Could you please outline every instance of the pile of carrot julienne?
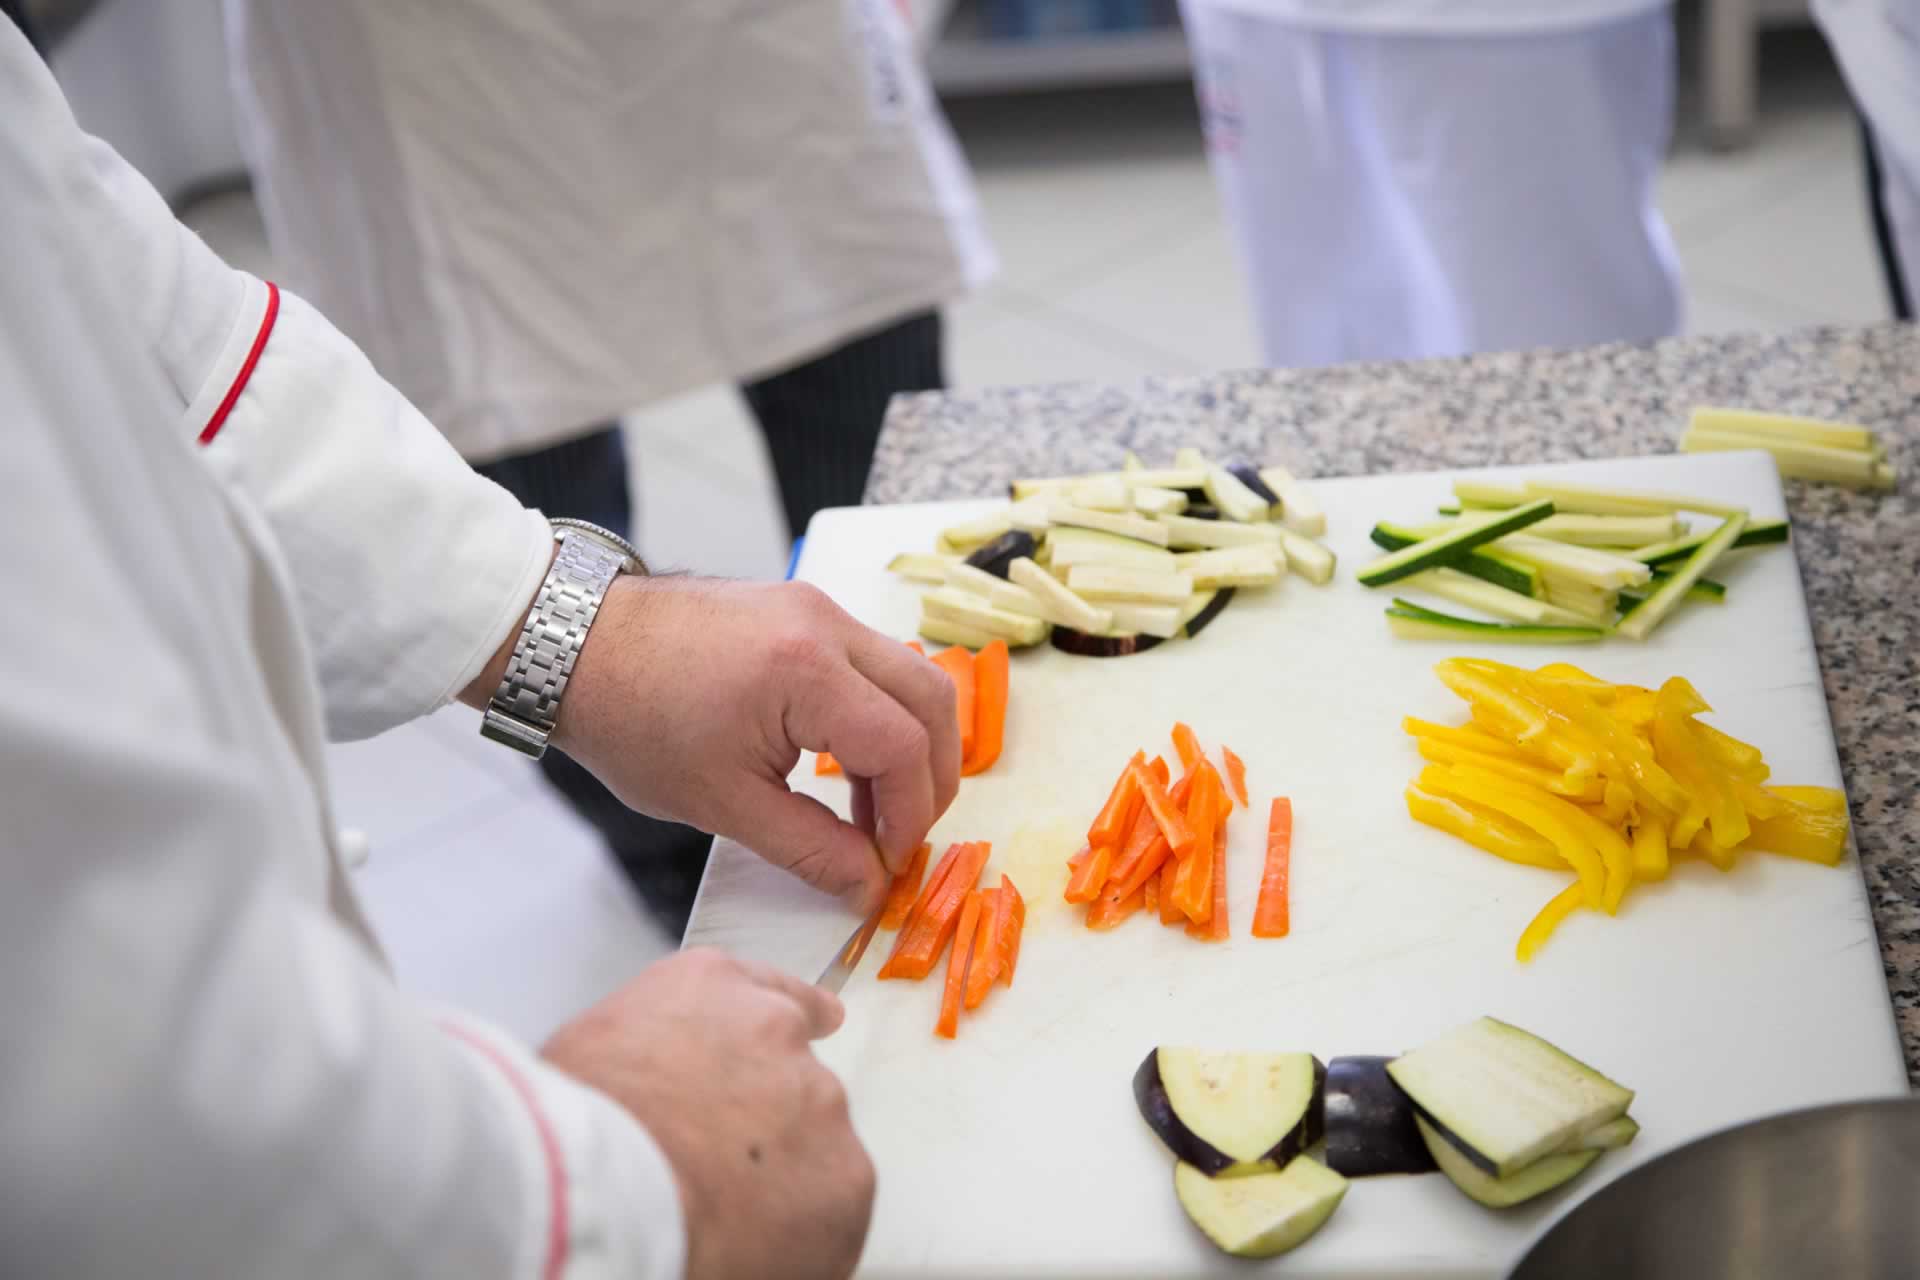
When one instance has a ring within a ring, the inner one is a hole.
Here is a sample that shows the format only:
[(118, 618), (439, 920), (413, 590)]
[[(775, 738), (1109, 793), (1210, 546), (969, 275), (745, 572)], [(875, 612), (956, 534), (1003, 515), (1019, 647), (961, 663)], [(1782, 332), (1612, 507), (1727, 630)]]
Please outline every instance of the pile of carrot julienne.
[(979, 1008), (995, 983), (1011, 987), (1025, 918), (1024, 901), (1009, 877), (1003, 874), (997, 887), (981, 889), (975, 887), (992, 851), (989, 843), (977, 842), (952, 844), (921, 887), (931, 846), (920, 845), (906, 870), (893, 881), (881, 920), (881, 927), (900, 930), (891, 954), (877, 977), (923, 980), (935, 967), (950, 938), (953, 942), (935, 1034), (950, 1039), (956, 1037), (959, 1014)]
[[(1222, 747), (1227, 782), (1206, 757), (1189, 725), (1178, 723), (1172, 734), (1184, 776), (1169, 788), (1170, 771), (1162, 757), (1148, 763), (1143, 752), (1133, 754), (1088, 832), (1087, 844), (1067, 862), (1072, 872), (1064, 896), (1069, 903), (1087, 904), (1086, 923), (1089, 929), (1111, 930), (1144, 908), (1157, 913), (1163, 925), (1184, 925), (1190, 937), (1215, 942), (1229, 937), (1226, 865), (1227, 828), (1235, 797), (1243, 808), (1249, 804), (1243, 763), (1231, 749)], [(1255, 937), (1282, 937), (1288, 933), (1292, 809), (1284, 796), (1272, 801), (1265, 866), (1251, 930)]]
[[(956, 714), (962, 738), (962, 774), (969, 777), (987, 770), (999, 759), (1003, 744), (1009, 693), (1009, 650), (1005, 640), (995, 640), (974, 654), (959, 646), (947, 649), (930, 659), (950, 676), (956, 691)], [(816, 758), (815, 775), (841, 774), (842, 768), (831, 754), (822, 752)], [(917, 642), (909, 642), (908, 647), (924, 656), (924, 651)]]

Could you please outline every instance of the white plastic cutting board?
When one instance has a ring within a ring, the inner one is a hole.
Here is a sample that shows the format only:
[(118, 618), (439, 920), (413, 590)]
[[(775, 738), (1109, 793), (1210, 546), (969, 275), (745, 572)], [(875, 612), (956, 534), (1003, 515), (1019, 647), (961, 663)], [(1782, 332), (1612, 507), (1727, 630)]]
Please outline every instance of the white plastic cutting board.
[[(1524, 663), (1570, 659), (1606, 678), (1652, 686), (1681, 673), (1716, 707), (1719, 726), (1762, 747), (1779, 781), (1838, 786), (1837, 763), (1794, 555), (1780, 550), (1746, 552), (1714, 572), (1730, 587), (1725, 605), (1686, 604), (1649, 642), (1552, 649), (1413, 643), (1391, 638), (1381, 614), (1387, 599), (1352, 580), (1375, 519), (1423, 519), (1450, 494), (1447, 475), (1403, 475), (1318, 482), (1341, 571), (1327, 588), (1293, 577), (1271, 592), (1244, 592), (1204, 636), (1117, 661), (1074, 658), (1046, 649), (1015, 654), (1005, 754), (991, 773), (967, 781), (932, 841), (992, 840), (991, 880), (1010, 872), (1030, 906), (1016, 986), (996, 992), (951, 1044), (933, 1037), (940, 984), (873, 980), (893, 936), (882, 933), (846, 989), (848, 1024), (818, 1050), (849, 1086), (855, 1120), (880, 1169), (880, 1193), (861, 1275), (1176, 1277), (1237, 1270), (1187, 1223), (1171, 1191), (1171, 1159), (1138, 1118), (1128, 1086), (1137, 1063), (1156, 1042), (1346, 1054), (1393, 1053), (1484, 1012), (1536, 1031), (1636, 1090), (1641, 1137), (1561, 1194), (1501, 1215), (1479, 1209), (1438, 1176), (1357, 1180), (1329, 1226), (1270, 1270), (1293, 1277), (1500, 1276), (1552, 1217), (1636, 1163), (1712, 1130), (1777, 1111), (1907, 1088), (1863, 882), (1852, 858), (1837, 869), (1754, 855), (1729, 876), (1688, 861), (1664, 884), (1637, 890), (1616, 920), (1576, 913), (1529, 967), (1512, 956), (1520, 929), (1563, 882), (1556, 874), (1504, 863), (1409, 821), (1401, 795), (1420, 762), (1398, 725), (1406, 714), (1459, 723), (1464, 708), (1429, 671), (1434, 660), (1464, 652)], [(1177, 718), (1245, 757), (1255, 807), (1233, 821), (1229, 854), (1232, 942), (1205, 946), (1140, 915), (1113, 934), (1089, 934), (1060, 896), (1068, 857), (1133, 749), (1173, 755), (1167, 732)], [(711, 866), (687, 941), (758, 956), (812, 980), (854, 923), (841, 909), (723, 841)], [(798, 571), (863, 620), (903, 639), (914, 634), (919, 589), (884, 572), (894, 552), (929, 549), (938, 529), (996, 507), (991, 501), (829, 511), (814, 520)], [(1758, 518), (1785, 514), (1777, 478), (1764, 454), (1653, 458), (1487, 471), (1691, 493), (1747, 504)], [(1294, 800), (1293, 935), (1281, 941), (1247, 936), (1270, 797)], [(845, 812), (845, 782), (813, 777), (806, 757), (795, 784)]]

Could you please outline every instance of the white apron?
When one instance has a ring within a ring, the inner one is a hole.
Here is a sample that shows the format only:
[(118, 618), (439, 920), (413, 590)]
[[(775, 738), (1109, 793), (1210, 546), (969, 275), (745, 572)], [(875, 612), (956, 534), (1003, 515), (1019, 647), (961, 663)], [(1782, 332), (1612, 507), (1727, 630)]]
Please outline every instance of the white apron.
[(967, 291), (994, 269), (964, 166), (916, 62), (893, 0), (694, 0), (609, 5), (602, 0), (227, 0), (242, 135), (287, 284), (307, 294), (475, 462), (554, 443), (631, 408), (696, 386), (771, 373)]
[(1814, 0), (1814, 14), (1834, 52), (1857, 103), (1873, 129), (1882, 165), (1882, 194), (1899, 263), (1910, 292), (1920, 287), (1920, 7), (1907, 0)]
[(1660, 0), (1602, 0), (1334, 3), (1330, 0), (1183, 0), (1212, 167), (1250, 284), (1265, 360), (1278, 367), (1658, 338), (1682, 327), (1682, 292), (1677, 256), (1655, 202), (1655, 184), (1670, 136), (1674, 71), (1670, 19)]

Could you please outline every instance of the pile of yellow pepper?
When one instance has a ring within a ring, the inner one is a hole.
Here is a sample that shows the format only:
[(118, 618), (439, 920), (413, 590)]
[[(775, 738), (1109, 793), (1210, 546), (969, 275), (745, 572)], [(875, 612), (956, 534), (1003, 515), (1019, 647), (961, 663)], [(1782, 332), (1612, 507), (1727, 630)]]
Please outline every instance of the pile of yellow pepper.
[(1763, 851), (1834, 865), (1845, 853), (1849, 819), (1843, 792), (1827, 788), (1765, 785), (1771, 773), (1759, 750), (1695, 719), (1710, 708), (1687, 680), (1674, 676), (1657, 691), (1605, 682), (1569, 664), (1550, 664), (1532, 672), (1491, 661), (1455, 657), (1437, 665), (1439, 678), (1471, 707), (1471, 723), (1455, 728), (1410, 718), (1403, 723), (1428, 763), (1405, 795), (1411, 816), (1511, 862), (1576, 873), (1574, 881), (1544, 906), (1519, 937), (1517, 959), (1527, 963), (1567, 915), (1581, 907), (1614, 915), (1634, 882), (1664, 880), (1674, 855), (1701, 855), (1726, 872), (1742, 851)]

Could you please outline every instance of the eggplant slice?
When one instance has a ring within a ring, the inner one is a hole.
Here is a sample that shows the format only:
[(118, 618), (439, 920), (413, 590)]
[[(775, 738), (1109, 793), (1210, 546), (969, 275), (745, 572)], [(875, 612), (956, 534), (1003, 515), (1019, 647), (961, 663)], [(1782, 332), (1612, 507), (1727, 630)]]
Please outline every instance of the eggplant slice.
[(1490, 1175), (1469, 1158), (1459, 1147), (1421, 1118), (1416, 1118), (1416, 1123), (1439, 1167), (1460, 1190), (1479, 1203), (1491, 1208), (1507, 1208), (1523, 1203), (1562, 1185), (1586, 1170), (1603, 1152), (1597, 1149), (1571, 1151), (1548, 1155), (1503, 1178)]
[(966, 555), (965, 563), (1002, 579), (1008, 579), (1010, 565), (1014, 559), (1034, 557), (1038, 544), (1032, 533), (1017, 529), (1004, 533)]
[(1417, 1126), (1415, 1107), (1386, 1071), (1391, 1058), (1370, 1056), (1335, 1057), (1328, 1065), (1324, 1089), (1326, 1164), (1348, 1179), (1393, 1174), (1426, 1174), (1438, 1168)]
[(1255, 467), (1244, 463), (1235, 463), (1227, 466), (1226, 470), (1260, 498), (1274, 508), (1281, 508), (1282, 500), (1266, 482)]
[(1228, 1179), (1210, 1178), (1188, 1163), (1176, 1163), (1174, 1174), (1175, 1195), (1191, 1220), (1215, 1245), (1230, 1255), (1245, 1258), (1269, 1258), (1290, 1251), (1312, 1236), (1336, 1211), (1348, 1187), (1345, 1178), (1303, 1155), (1290, 1161), (1282, 1171)]
[(1134, 1076), (1133, 1089), (1142, 1117), (1177, 1157), (1209, 1177), (1247, 1175), (1283, 1168), (1321, 1137), (1325, 1067), (1309, 1053), (1251, 1053), (1160, 1047), (1150, 1051)]
[(1144, 634), (1126, 635), (1096, 635), (1055, 624), (1051, 631), (1051, 644), (1057, 649), (1076, 656), (1103, 658), (1123, 657), (1146, 651), (1164, 643), (1161, 638)]
[(1388, 1072), (1430, 1127), (1491, 1178), (1503, 1178), (1569, 1146), (1572, 1140), (1626, 1114), (1634, 1094), (1541, 1038), (1491, 1018), (1483, 1018), (1446, 1034), (1389, 1064)]
[(1215, 620), (1224, 611), (1235, 595), (1236, 588), (1226, 587), (1218, 590), (1213, 597), (1185, 626), (1185, 634), (1190, 639), (1195, 638)]

